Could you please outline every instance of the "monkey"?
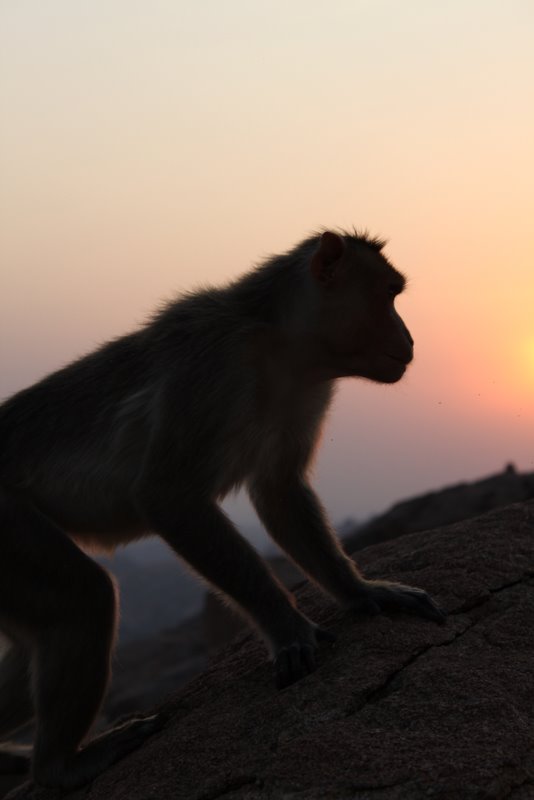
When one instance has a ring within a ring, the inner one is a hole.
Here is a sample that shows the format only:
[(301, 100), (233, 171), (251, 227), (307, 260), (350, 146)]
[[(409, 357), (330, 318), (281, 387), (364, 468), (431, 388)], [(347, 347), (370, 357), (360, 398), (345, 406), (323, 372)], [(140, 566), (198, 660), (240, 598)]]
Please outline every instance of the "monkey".
[(85, 551), (89, 545), (109, 549), (148, 535), (159, 535), (198, 575), (236, 606), (263, 638), (272, 659), (277, 687), (283, 689), (314, 670), (319, 643), (333, 636), (306, 617), (251, 545), (239, 534), (218, 504), (232, 490), (244, 486), (266, 531), (309, 578), (345, 608), (372, 614), (398, 608), (441, 623), (445, 614), (424, 590), (393, 582), (366, 579), (343, 550), (310, 483), (310, 466), (338, 378), (359, 377), (387, 385), (400, 381), (413, 358), (414, 339), (394, 306), (407, 281), (384, 254), (385, 242), (366, 233), (326, 230), (307, 237), (288, 252), (272, 257), (226, 285), (190, 291), (159, 309), (143, 327), (105, 344), (6, 400), (0, 408), (0, 628), (13, 647), (0, 668), (0, 736), (35, 717), (35, 735), (31, 771), (35, 784), (71, 789), (92, 779), (158, 728), (152, 719), (139, 720), (86, 743), (108, 685), (117, 618), (117, 598), (113, 579)]

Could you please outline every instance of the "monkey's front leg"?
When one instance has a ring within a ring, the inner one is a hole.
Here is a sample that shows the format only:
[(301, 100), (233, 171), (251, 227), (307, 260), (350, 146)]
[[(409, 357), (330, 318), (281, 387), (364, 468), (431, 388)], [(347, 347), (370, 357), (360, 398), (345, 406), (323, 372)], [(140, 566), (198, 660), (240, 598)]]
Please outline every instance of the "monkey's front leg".
[(270, 572), (266, 565), (249, 543), (243, 539), (222, 511), (214, 504), (199, 501), (195, 504), (189, 502), (178, 511), (160, 510), (151, 513), (151, 525), (170, 545), (184, 559), (211, 584), (235, 602), (248, 619), (256, 624), (265, 639), (275, 664), (276, 682), (281, 689), (315, 669), (315, 654), (320, 640), (333, 640), (333, 636), (317, 626), (296, 609), (292, 597)]
[(388, 609), (402, 609), (439, 622), (444, 622), (445, 614), (424, 590), (394, 582), (367, 580), (362, 576), (354, 562), (344, 553), (328, 521), (320, 502), (311, 488), (300, 477), (277, 485), (260, 480), (250, 486), (250, 495), (258, 513), (272, 537), (301, 568), (317, 583), (346, 607), (373, 613)]

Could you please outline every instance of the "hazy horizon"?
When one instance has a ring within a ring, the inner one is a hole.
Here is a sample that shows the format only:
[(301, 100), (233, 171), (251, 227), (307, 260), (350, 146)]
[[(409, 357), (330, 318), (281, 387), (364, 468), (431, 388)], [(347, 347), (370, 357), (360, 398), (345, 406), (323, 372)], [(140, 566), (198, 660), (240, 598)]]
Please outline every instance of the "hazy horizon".
[[(147, 5), (98, 0), (88, 5), (57, 0), (52, 5), (29, 1), (0, 8), (0, 135), (1, 359), (0, 396), (7, 396), (100, 343), (138, 326), (159, 302), (195, 285), (229, 281), (269, 254), (287, 249), (318, 227), (359, 227), (388, 238), (387, 255), (409, 278), (408, 292), (397, 303), (416, 340), (416, 358), (403, 382), (390, 388), (356, 380), (343, 381), (331, 411), (316, 466), (316, 484), (335, 524), (349, 516), (361, 520), (405, 497), (501, 471), (511, 461), (521, 470), (534, 470), (534, 190), (534, 109), (532, 102), (534, 6), (524, 1), (432, 4), (419, 0), (400, 5), (393, 0), (321, 2), (192, 3), (157, 0)], [(235, 519), (250, 525), (252, 516), (245, 504), (228, 504)]]

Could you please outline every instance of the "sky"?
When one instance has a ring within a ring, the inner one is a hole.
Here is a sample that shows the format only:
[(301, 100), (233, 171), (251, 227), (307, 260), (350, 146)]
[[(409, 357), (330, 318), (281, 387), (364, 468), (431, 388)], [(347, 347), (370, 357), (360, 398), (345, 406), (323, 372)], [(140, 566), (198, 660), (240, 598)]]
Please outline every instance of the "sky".
[[(7, 396), (107, 339), (136, 328), (160, 301), (199, 284), (224, 283), (272, 253), (288, 249), (317, 227), (358, 227), (388, 238), (387, 255), (409, 278), (409, 289), (397, 304), (416, 340), (416, 358), (403, 381), (391, 388), (349, 379), (340, 385), (316, 464), (314, 481), (333, 520), (362, 519), (409, 495), (500, 471), (509, 462), (534, 471), (534, 102), (534, 4), (529, 0), (331, 0), (240, 0), (181, 2), (177, 0), (1, 0), (0, 5), (0, 396)], [(239, 498), (227, 506), (238, 523), (250, 523), (251, 511)]]

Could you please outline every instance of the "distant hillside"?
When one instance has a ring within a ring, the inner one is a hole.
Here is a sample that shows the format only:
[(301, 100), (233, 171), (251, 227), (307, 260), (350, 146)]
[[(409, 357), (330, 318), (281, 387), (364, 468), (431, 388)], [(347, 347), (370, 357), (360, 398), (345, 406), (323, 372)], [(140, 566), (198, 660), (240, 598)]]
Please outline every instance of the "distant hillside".
[(534, 473), (519, 473), (511, 463), (501, 473), (472, 482), (463, 482), (396, 503), (387, 511), (355, 529), (344, 538), (346, 548), (349, 552), (409, 533), (432, 529), (477, 516), (488, 511), (516, 502), (524, 501), (534, 497)]
[(174, 627), (187, 618), (199, 612), (202, 606), (205, 589), (196, 577), (189, 573), (176, 557), (161, 550), (161, 560), (149, 559), (143, 563), (132, 557), (128, 552), (118, 550), (112, 558), (98, 558), (98, 561), (111, 571), (117, 578), (120, 588), (121, 617), (120, 622), (120, 638), (122, 642), (128, 642), (145, 637), (151, 637), (162, 630)]

